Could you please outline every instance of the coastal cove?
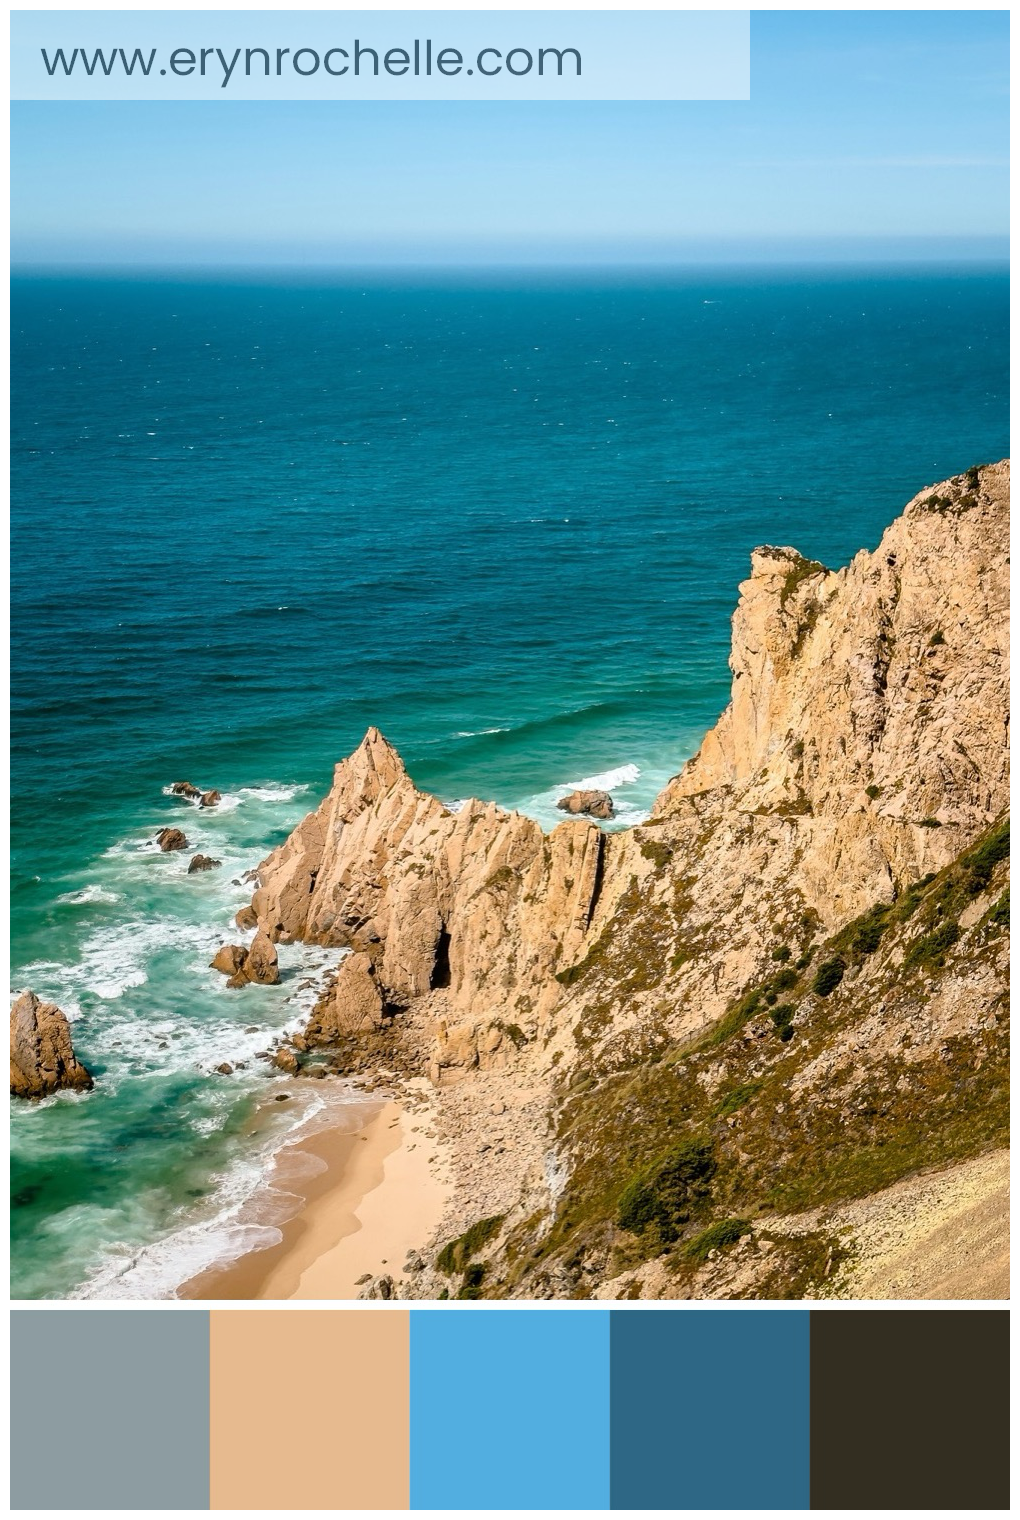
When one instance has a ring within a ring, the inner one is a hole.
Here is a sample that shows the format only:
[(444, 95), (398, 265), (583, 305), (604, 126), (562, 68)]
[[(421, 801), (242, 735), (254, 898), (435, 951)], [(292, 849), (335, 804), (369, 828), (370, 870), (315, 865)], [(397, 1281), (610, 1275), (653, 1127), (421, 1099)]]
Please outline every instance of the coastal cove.
[[(445, 1218), (451, 1143), (398, 1084), (367, 1093), (345, 1078), (291, 1080), (262, 1057), (302, 1028), (343, 951), (320, 944), (279, 943), (280, 984), (230, 989), (209, 964), (253, 894), (249, 874), (327, 794), (333, 766), (378, 725), (421, 787), (451, 811), (475, 796), (555, 828), (558, 798), (579, 787), (613, 793), (612, 835), (639, 826), (729, 700), (730, 617), (755, 544), (787, 544), (834, 568), (872, 547), (917, 489), (1007, 453), (1006, 276), (994, 270), (691, 272), (671, 278), (351, 283), (18, 279), (14, 287), (13, 984), (60, 1004), (95, 1089), (17, 1105), (12, 1115), (13, 1297), (352, 1296), (365, 1272), (400, 1272), (407, 1249), (422, 1249)], [(540, 1170), (543, 1146), (515, 1131), (464, 1096), (456, 1125), (495, 1151), (503, 1138)], [(206, 810), (169, 792), (181, 776), (223, 794)], [(188, 850), (164, 855), (152, 841), (167, 826), (184, 830)], [(220, 864), (189, 876), (195, 852)]]

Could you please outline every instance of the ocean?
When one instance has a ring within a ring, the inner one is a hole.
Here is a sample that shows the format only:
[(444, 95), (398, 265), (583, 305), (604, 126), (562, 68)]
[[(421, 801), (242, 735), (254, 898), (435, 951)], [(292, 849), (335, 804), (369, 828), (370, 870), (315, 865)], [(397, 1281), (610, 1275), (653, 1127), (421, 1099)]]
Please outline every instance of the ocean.
[[(241, 879), (328, 789), (332, 767), (375, 723), (399, 749), (416, 781), (449, 801), (478, 794), (555, 825), (557, 797), (579, 783), (609, 786), (623, 826), (639, 821), (727, 702), (729, 620), (752, 546), (773, 541), (837, 567), (867, 546), (922, 486), (1008, 452), (1008, 282), (1002, 268), (737, 269), (649, 273), (345, 275), (341, 278), (15, 278), (13, 291), (12, 824), (12, 985), (55, 999), (72, 1019), (76, 1050), (97, 1077), (94, 1092), (12, 1105), (12, 1296), (165, 1297), (202, 1267), (272, 1238), (293, 1200), (263, 1186), (279, 1147), (320, 1125), (352, 1119), (358, 1096), (343, 1083), (290, 1083), (256, 1057), (279, 1030), (298, 1026), (336, 952), (283, 946), (280, 986), (231, 992), (207, 964), (251, 890)], [(189, 877), (190, 854), (162, 856), (151, 840), (168, 823), (222, 866)], [(207, 812), (167, 794), (178, 778), (221, 790), (224, 802)]]

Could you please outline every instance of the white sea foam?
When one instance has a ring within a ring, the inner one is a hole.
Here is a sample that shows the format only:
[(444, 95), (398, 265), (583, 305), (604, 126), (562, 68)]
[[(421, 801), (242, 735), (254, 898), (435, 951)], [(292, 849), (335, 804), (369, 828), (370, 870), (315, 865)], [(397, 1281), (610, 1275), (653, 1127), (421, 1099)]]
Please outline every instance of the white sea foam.
[(454, 737), (466, 737), (485, 736), (500, 733), (509, 732), (508, 726), (495, 726), (473, 731), (457, 731)]
[[(228, 1264), (251, 1252), (273, 1247), (283, 1239), (280, 1226), (301, 1208), (304, 1198), (291, 1187), (320, 1173), (327, 1165), (318, 1158), (295, 1150), (321, 1130), (340, 1126), (356, 1130), (374, 1105), (349, 1087), (331, 1083), (328, 1091), (296, 1092), (290, 1083), (287, 1090), (294, 1100), (294, 1110), (284, 1115), (276, 1114), (259, 1150), (238, 1158), (225, 1170), (213, 1194), (203, 1202), (203, 1217), (189, 1218), (180, 1213), (175, 1226), (155, 1241), (139, 1246), (122, 1242), (111, 1246), (85, 1283), (71, 1296), (80, 1299), (163, 1299), (175, 1297), (179, 1288), (202, 1272)], [(281, 1138), (279, 1123), (289, 1126)]]
[(89, 884), (83, 889), (63, 894), (56, 899), (61, 903), (76, 905), (82, 905), (92, 903), (100, 903), (111, 904), (121, 901), (121, 895), (104, 888), (96, 884)]
[(601, 790), (612, 791), (623, 786), (631, 785), (637, 781), (641, 774), (640, 766), (632, 763), (624, 764), (578, 781), (570, 781), (565, 784), (564, 790)]
[(239, 794), (243, 797), (251, 797), (263, 802), (284, 802), (289, 801), (309, 790), (308, 785), (304, 784), (287, 785), (283, 784), (271, 784), (261, 787), (249, 787), (239, 789)]

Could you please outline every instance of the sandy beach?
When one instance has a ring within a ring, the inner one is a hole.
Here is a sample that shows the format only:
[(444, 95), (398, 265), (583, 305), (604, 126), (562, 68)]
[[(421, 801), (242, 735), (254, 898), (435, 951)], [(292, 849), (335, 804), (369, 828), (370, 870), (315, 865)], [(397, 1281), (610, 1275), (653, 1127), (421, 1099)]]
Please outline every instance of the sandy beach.
[(407, 1253), (423, 1247), (440, 1221), (450, 1190), (443, 1178), (437, 1144), (410, 1125), (410, 1114), (394, 1101), (384, 1101), (356, 1133), (330, 1129), (314, 1136), (294, 1150), (320, 1159), (326, 1169), (294, 1186), (305, 1200), (299, 1211), (281, 1226), (283, 1238), (278, 1245), (246, 1255), (231, 1265), (202, 1273), (179, 1290), (179, 1297), (218, 1300), (346, 1300), (358, 1298), (360, 1277), (387, 1274), (399, 1282)]

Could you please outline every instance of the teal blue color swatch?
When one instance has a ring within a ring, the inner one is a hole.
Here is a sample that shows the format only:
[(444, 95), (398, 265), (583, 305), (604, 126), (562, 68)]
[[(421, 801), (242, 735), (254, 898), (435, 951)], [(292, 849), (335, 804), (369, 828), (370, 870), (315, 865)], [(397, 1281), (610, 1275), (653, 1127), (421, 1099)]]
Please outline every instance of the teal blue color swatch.
[(411, 1314), (411, 1422), (410, 1485), (412, 1509), (596, 1509), (609, 1507), (610, 1407), (610, 1312), (530, 1309), (420, 1312)]
[(809, 1507), (809, 1311), (678, 1310), (617, 1312), (612, 1315), (612, 1509), (800, 1509)]

